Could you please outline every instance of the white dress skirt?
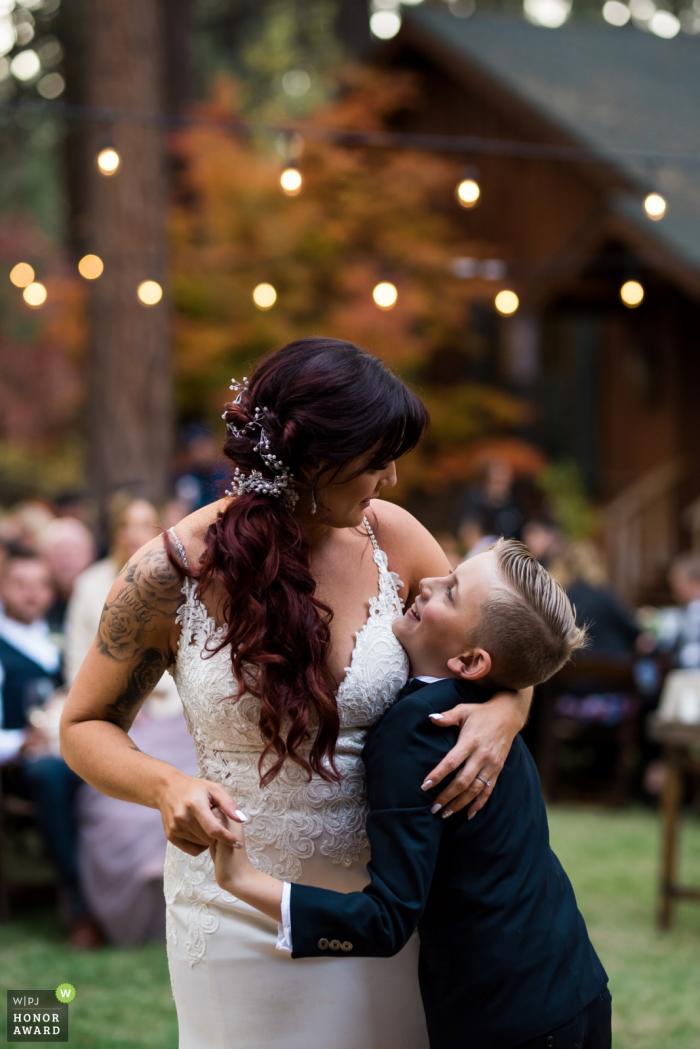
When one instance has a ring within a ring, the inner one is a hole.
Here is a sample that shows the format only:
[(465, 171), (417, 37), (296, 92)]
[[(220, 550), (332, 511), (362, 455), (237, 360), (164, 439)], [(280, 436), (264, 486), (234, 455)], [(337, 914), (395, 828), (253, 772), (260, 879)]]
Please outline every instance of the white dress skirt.
[[(418, 941), (415, 935), (400, 954), (390, 959), (341, 958), (293, 960), (288, 953), (276, 950), (278, 925), (217, 886), (209, 853), (192, 858), (169, 844), (164, 868), (168, 954), (182, 1049), (429, 1049), (418, 983)], [(197, 752), (200, 776), (222, 784), (250, 818), (246, 831), (247, 849), (254, 866), (283, 879), (346, 892), (361, 889), (367, 882), (368, 847), (365, 832), (366, 806), (361, 752), (366, 731), (390, 707), (407, 678), (407, 659), (390, 626), (402, 610), (395, 573), (389, 573), (385, 556), (365, 521), (378, 570), (378, 595), (370, 599), (369, 619), (357, 635), (352, 660), (337, 695), (341, 726), (336, 762), (343, 777), (338, 783), (309, 778), (290, 761), (268, 788), (259, 786), (258, 762), (262, 748), (256, 699), (246, 694), (237, 698), (228, 649), (210, 654), (221, 634), (198, 599), (195, 582), (185, 581), (178, 657), (173, 672)], [(182, 558), (185, 554), (174, 531), (170, 531)]]

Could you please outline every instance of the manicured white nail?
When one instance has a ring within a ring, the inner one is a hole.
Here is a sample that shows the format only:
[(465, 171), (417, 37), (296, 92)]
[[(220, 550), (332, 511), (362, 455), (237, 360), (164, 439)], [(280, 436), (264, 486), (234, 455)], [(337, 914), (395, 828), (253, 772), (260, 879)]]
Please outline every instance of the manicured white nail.
[(453, 813), (453, 811), (449, 809), (446, 809), (442, 814), (442, 818), (444, 819), (450, 817)]
[(429, 717), (434, 720), (439, 720), (443, 719), (443, 714), (439, 713), (433, 713), (429, 715)]
[(438, 812), (442, 807), (442, 805), (441, 804), (436, 802), (431, 808), (431, 813), (434, 814)]
[(240, 810), (236, 810), (236, 816), (239, 821), (245, 823), (249, 821), (249, 817), (244, 813)]
[(432, 779), (426, 779), (423, 783), (421, 787), (421, 789), (425, 791), (426, 790), (430, 788), (433, 784), (433, 783)]
[(235, 849), (240, 849), (244, 847), (242, 842), (236, 841), (232, 843), (232, 847)]
[(469, 821), (473, 819), (476, 815), (478, 813), (474, 812), (468, 815), (468, 819)]

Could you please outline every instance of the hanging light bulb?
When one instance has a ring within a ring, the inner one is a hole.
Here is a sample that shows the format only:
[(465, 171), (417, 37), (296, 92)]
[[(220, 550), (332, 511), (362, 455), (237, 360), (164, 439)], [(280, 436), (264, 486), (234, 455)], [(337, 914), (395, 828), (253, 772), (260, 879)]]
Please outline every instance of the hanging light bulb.
[(402, 19), (399, 10), (395, 9), (388, 9), (384, 10), (380, 9), (375, 11), (371, 14), (369, 23), (371, 33), (380, 40), (387, 40), (396, 36), (400, 29), (402, 24)]
[(288, 162), (281, 174), (280, 179), (280, 184), (284, 193), (289, 196), (297, 196), (301, 190), (303, 179), (298, 167), (292, 162)]
[(620, 287), (620, 297), (623, 303), (629, 308), (634, 308), (640, 305), (644, 297), (644, 289), (640, 282), (636, 280), (628, 280)]
[(480, 195), (480, 187), (478, 181), (478, 174), (476, 168), (472, 166), (468, 166), (463, 170), (462, 177), (455, 190), (458, 203), (463, 207), (468, 209), (474, 207), (478, 202)]
[(96, 163), (100, 174), (106, 177), (110, 177), (116, 173), (121, 162), (120, 155), (113, 146), (106, 146), (99, 151), (96, 159)]
[(140, 283), (137, 289), (137, 296), (141, 303), (146, 306), (154, 306), (160, 301), (163, 295), (163, 291), (161, 286), (157, 281), (147, 280)]
[(89, 254), (82, 257), (78, 263), (78, 269), (81, 276), (88, 280), (94, 280), (100, 277), (104, 270), (104, 265), (101, 259), (97, 256), (93, 254)]
[(376, 285), (372, 293), (375, 304), (382, 310), (389, 310), (393, 308), (396, 303), (398, 296), (398, 291), (394, 284), (388, 281), (384, 281)]
[(121, 162), (121, 157), (117, 150), (111, 133), (109, 132), (100, 136), (98, 143), (98, 151), (95, 158), (95, 163), (100, 174), (106, 177), (112, 177), (117, 171)]
[(277, 297), (277, 293), (274, 287), (268, 283), (261, 283), (256, 286), (253, 292), (253, 301), (257, 308), (264, 311), (270, 309), (275, 304)]
[(34, 281), (35, 272), (32, 266), (24, 262), (19, 262), (14, 266), (10, 272), (10, 280), (17, 288), (25, 288)]
[(667, 205), (666, 201), (659, 193), (653, 192), (648, 194), (644, 201), (645, 212), (650, 219), (657, 221), (664, 217)]
[(519, 297), (511, 290), (504, 289), (497, 294), (494, 301), (497, 311), (504, 316), (509, 316), (515, 313), (519, 305)]
[(43, 305), (47, 298), (47, 290), (45, 286), (39, 282), (32, 282), (24, 288), (23, 297), (26, 303), (33, 308), (38, 308)]

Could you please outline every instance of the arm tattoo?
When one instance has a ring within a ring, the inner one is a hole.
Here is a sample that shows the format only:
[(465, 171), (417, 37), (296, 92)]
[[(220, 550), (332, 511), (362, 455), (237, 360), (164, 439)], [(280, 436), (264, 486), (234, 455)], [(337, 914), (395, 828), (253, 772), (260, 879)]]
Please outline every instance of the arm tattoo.
[[(98, 631), (97, 642), (100, 653), (118, 662), (128, 662), (141, 654), (146, 645), (148, 637), (165, 618), (173, 617), (184, 599), (182, 595), (182, 580), (168, 559), (164, 549), (152, 549), (136, 562), (128, 562), (119, 577), (121, 585), (116, 595), (105, 603)], [(143, 665), (146, 653), (132, 673), (132, 679)]]
[[(145, 651), (132, 671), (122, 691), (112, 702), (107, 705), (102, 716), (104, 720), (111, 722), (126, 731), (131, 727), (136, 710), (140, 704), (153, 690), (162, 676), (167, 666), (167, 654), (153, 647)], [(133, 744), (133, 749), (140, 749)]]

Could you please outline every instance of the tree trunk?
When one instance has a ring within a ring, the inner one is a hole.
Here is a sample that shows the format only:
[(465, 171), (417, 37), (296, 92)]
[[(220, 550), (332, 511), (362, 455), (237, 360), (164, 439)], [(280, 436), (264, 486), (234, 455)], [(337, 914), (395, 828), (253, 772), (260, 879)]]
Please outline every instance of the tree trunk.
[[(102, 507), (110, 493), (124, 486), (157, 502), (165, 498), (168, 489), (173, 438), (172, 376), (166, 294), (156, 306), (143, 306), (136, 294), (140, 282), (153, 279), (165, 289), (166, 223), (165, 130), (157, 124), (164, 98), (165, 0), (89, 0), (88, 13), (88, 104), (120, 111), (111, 123), (96, 120), (91, 124), (89, 158), (89, 249), (104, 262), (104, 274), (92, 283), (89, 394), (89, 425), (92, 485)], [(122, 160), (116, 173), (108, 178), (99, 174), (94, 160), (108, 135)]]

